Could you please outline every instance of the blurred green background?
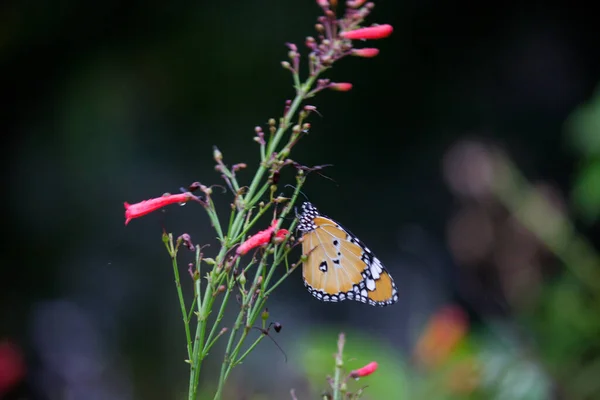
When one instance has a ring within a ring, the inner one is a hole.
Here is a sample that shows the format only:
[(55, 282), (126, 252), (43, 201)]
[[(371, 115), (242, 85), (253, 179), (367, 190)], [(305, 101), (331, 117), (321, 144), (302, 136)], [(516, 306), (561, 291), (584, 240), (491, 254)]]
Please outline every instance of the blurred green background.
[[(600, 215), (600, 94), (594, 95), (600, 74), (597, 19), (593, 12), (566, 2), (544, 3), (405, 2), (379, 1), (369, 21), (394, 25), (393, 36), (376, 44), (382, 51), (374, 60), (344, 59), (328, 74), (332, 80), (353, 82), (351, 93), (324, 92), (313, 101), (323, 115), (311, 117), (312, 131), (298, 145), (292, 157), (303, 164), (334, 164), (324, 172), (336, 182), (311, 174), (304, 193), (325, 213), (351, 229), (386, 263), (399, 288), (401, 301), (393, 307), (374, 308), (353, 302), (324, 305), (305, 291), (299, 270), (269, 302), (270, 316), (284, 325), (275, 338), (288, 354), (288, 363), (268, 340), (234, 373), (226, 395), (232, 399), (287, 399), (293, 387), (299, 399), (316, 398), (327, 386), (325, 374), (331, 374), (338, 331), (347, 333), (349, 369), (377, 359), (380, 370), (352, 386), (369, 385), (364, 398), (600, 399), (600, 291), (597, 220)], [(0, 263), (0, 399), (183, 399), (187, 389), (184, 336), (169, 260), (160, 238), (163, 226), (176, 235), (189, 232), (196, 243), (216, 243), (204, 210), (192, 204), (141, 218), (124, 227), (123, 201), (134, 202), (176, 191), (192, 182), (221, 183), (212, 158), (212, 145), (218, 145), (228, 163), (246, 162), (250, 168), (238, 176), (248, 180), (259, 156), (252, 140), (253, 128), (282, 113), (284, 101), (292, 96), (291, 77), (278, 64), (286, 57), (285, 41), (301, 44), (313, 29), (319, 10), (314, 1), (176, 1), (30, 2), (11, 0), (0, 3), (0, 75), (2, 103), (3, 236)], [(212, 393), (217, 367), (205, 369), (203, 396)], [(215, 195), (224, 211), (231, 200), (229, 194)]]

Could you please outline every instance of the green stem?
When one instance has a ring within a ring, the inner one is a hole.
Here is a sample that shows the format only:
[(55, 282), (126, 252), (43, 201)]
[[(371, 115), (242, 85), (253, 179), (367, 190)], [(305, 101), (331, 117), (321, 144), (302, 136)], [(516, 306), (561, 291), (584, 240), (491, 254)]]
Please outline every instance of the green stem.
[(220, 223), (220, 222), (215, 210), (214, 204), (211, 198), (209, 196), (208, 199), (208, 203), (209, 207), (206, 209), (212, 224), (217, 232), (218, 237), (220, 240), (222, 244), (224, 240), (223, 233)]
[(205, 346), (203, 350), (203, 357), (206, 357), (208, 354), (208, 352), (218, 337), (213, 340), (213, 336), (214, 336), (219, 325), (224, 315), (225, 310), (229, 299), (229, 297), (232, 291), (232, 286), (230, 286), (227, 291), (226, 291), (218, 313), (215, 321), (212, 328), (206, 341), (210, 345)]
[(175, 281), (177, 289), (184, 325), (186, 337), (188, 357), (191, 361), (192, 351), (192, 343), (190, 330), (188, 316), (186, 309), (185, 301), (183, 296), (180, 278), (178, 270), (178, 266), (175, 256), (172, 259), (172, 264), (175, 277)]
[[(309, 77), (302, 87), (298, 88), (297, 93), (288, 111), (284, 117), (273, 138), (269, 143), (267, 150), (267, 162), (269, 157), (274, 151), (288, 128), (291, 120), (299, 108), (307, 93), (318, 78), (318, 74)], [(246, 203), (244, 206), (246, 210), (253, 205), (248, 203), (249, 200), (253, 199), (256, 190), (263, 176), (268, 169), (267, 163), (261, 163), (254, 177), (244, 198)], [(241, 222), (244, 216), (243, 210), (238, 213), (234, 222), (233, 227), (237, 229)], [(234, 231), (235, 234), (230, 236), (237, 236), (238, 231)]]
[(218, 385), (217, 391), (214, 398), (216, 400), (220, 400), (222, 396), (226, 375), (225, 375), (228, 363), (232, 362), (231, 361), (231, 350), (235, 337), (243, 319), (244, 313), (244, 304), (241, 310), (237, 317), (233, 327), (229, 336), (228, 342), (226, 347), (225, 354), (222, 364), (221, 369)]
[(173, 247), (172, 235), (170, 235), (168, 242), (164, 242), (171, 256), (172, 264), (178, 296), (180, 302), (180, 306), (184, 323), (184, 327), (186, 336), (186, 341), (187, 347), (188, 359), (191, 363), (192, 351), (192, 343), (189, 322), (188, 314), (186, 310), (185, 300), (184, 299), (181, 284), (179, 273), (177, 260), (176, 256), (177, 256), (174, 246)]
[(235, 361), (233, 365), (237, 365), (241, 363), (256, 347), (264, 338), (266, 336), (263, 334), (261, 334), (249, 348), (236, 360)]
[[(217, 287), (214, 282), (209, 282), (206, 286), (203, 301), (200, 300), (201, 292), (201, 276), (195, 281), (198, 310), (198, 320), (194, 342), (192, 362), (192, 370), (190, 375), (189, 392), (189, 400), (195, 400), (197, 396), (197, 392), (201, 366), (204, 356), (202, 352), (205, 346), (205, 342), (206, 328), (214, 300), (213, 291), (213, 287)], [(222, 273), (221, 277), (216, 276), (216, 268), (212, 268), (211, 277), (212, 281), (219, 278), (218, 286), (226, 274)], [(217, 257), (217, 265), (222, 262), (225, 256), (226, 250), (224, 246)]]
[(333, 400), (342, 400), (342, 386), (343, 362), (343, 349), (345, 342), (345, 337), (344, 333), (340, 333), (338, 340), (338, 352), (336, 353), (335, 364), (335, 368), (333, 390)]

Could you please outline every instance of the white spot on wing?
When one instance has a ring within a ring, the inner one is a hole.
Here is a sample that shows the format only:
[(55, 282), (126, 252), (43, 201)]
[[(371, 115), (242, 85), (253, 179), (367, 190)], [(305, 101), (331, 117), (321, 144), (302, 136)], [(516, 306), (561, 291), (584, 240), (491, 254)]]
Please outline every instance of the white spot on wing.
[(375, 290), (375, 281), (372, 279), (367, 279), (366, 282), (366, 288), (370, 291), (371, 291)]

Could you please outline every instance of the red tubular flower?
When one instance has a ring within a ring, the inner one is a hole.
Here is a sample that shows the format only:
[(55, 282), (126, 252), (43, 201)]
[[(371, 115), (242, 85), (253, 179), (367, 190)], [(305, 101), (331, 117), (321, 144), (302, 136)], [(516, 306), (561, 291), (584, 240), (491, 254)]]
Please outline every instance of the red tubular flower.
[[(244, 242), (235, 250), (238, 255), (243, 255), (252, 249), (263, 245), (269, 243), (276, 227), (277, 221), (273, 219), (272, 225), (268, 228), (264, 230), (257, 233), (249, 238)], [(276, 232), (275, 237), (282, 239), (289, 233), (286, 229), (280, 229)]]
[(351, 83), (331, 83), (328, 87), (333, 90), (339, 91), (346, 92), (351, 90), (353, 86)]
[(353, 49), (352, 51), (352, 55), (365, 58), (370, 58), (374, 57), (378, 55), (380, 51), (376, 48), (364, 48), (360, 49)]
[(374, 361), (356, 370), (351, 371), (349, 376), (352, 378), (357, 379), (370, 375), (376, 371), (378, 367), (378, 363)]
[(125, 224), (126, 226), (132, 219), (140, 217), (150, 213), (167, 205), (178, 203), (185, 203), (194, 196), (189, 193), (181, 193), (179, 194), (173, 194), (147, 200), (133, 204), (131, 204), (124, 202), (125, 210), (126, 208), (125, 215), (126, 219)]
[(353, 40), (360, 39), (378, 39), (385, 38), (391, 35), (393, 31), (393, 27), (389, 24), (385, 24), (376, 26), (361, 28), (355, 30), (343, 32), (340, 33), (340, 36), (344, 38)]

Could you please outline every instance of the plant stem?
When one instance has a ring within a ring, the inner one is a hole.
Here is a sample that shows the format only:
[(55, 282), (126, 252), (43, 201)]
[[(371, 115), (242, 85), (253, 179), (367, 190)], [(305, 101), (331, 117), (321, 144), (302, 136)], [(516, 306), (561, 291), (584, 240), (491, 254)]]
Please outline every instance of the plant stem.
[[(288, 111), (283, 118), (273, 138), (268, 144), (266, 160), (268, 160), (276, 148), (289, 126), (291, 120), (297, 111), (312, 86), (318, 78), (318, 74), (311, 75), (300, 89), (298, 88), (297, 93)], [(245, 202), (244, 206), (245, 210), (249, 209), (252, 205), (247, 203), (254, 198), (254, 194), (264, 174), (268, 170), (268, 166), (264, 163), (261, 163), (254, 177), (244, 198)], [(244, 210), (241, 210), (237, 215), (232, 226), (235, 230), (229, 234), (229, 237), (237, 237), (240, 223), (244, 216)]]
[(341, 388), (342, 384), (343, 364), (343, 349), (345, 342), (345, 337), (344, 333), (340, 333), (338, 340), (338, 350), (336, 354), (335, 365), (335, 369), (333, 389), (333, 400), (342, 400), (342, 392)]
[(189, 322), (188, 314), (186, 308), (185, 301), (183, 296), (180, 278), (178, 268), (178, 264), (176, 259), (176, 255), (172, 255), (172, 264), (178, 296), (180, 304), (186, 337), (187, 350), (188, 354), (188, 359), (191, 363), (192, 351), (192, 343)]
[[(201, 366), (204, 356), (202, 351), (205, 346), (205, 340), (206, 328), (211, 309), (214, 302), (213, 287), (217, 287), (224, 278), (226, 273), (222, 273), (221, 277), (217, 276), (214, 268), (209, 276), (213, 280), (220, 278), (218, 282), (209, 282), (206, 287), (203, 300), (200, 300), (201, 292), (201, 276), (195, 282), (195, 293), (198, 298), (197, 302), (198, 310), (198, 320), (194, 342), (192, 361), (192, 367), (190, 375), (189, 392), (188, 400), (195, 400), (197, 396), (197, 391)], [(223, 260), (226, 253), (226, 248), (222, 247), (220, 252), (216, 260), (217, 264)]]

